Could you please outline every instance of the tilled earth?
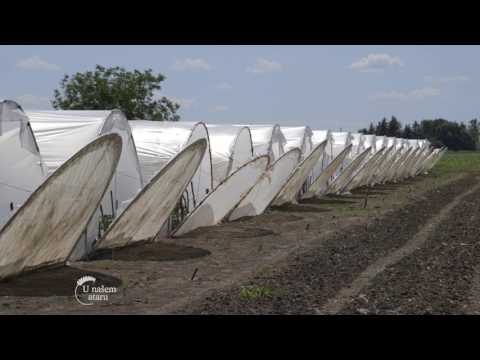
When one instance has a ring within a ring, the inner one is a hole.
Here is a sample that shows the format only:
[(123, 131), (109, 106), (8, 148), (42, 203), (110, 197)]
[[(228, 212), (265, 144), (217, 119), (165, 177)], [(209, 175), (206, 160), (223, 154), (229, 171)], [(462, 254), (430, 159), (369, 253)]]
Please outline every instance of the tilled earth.
[[(268, 269), (240, 285), (217, 291), (203, 300), (182, 309), (180, 313), (221, 314), (422, 314), (436, 313), (451, 314), (480, 312), (480, 242), (478, 229), (480, 222), (480, 178), (472, 174), (455, 183), (432, 190), (412, 203), (369, 224), (355, 226), (332, 237), (315, 247), (308, 247), (304, 251), (288, 257), (283, 263)], [(454, 208), (439, 218), (439, 214), (449, 203)], [(429, 222), (433, 222), (433, 232), (421, 232)], [(424, 235), (420, 240), (410, 246), (410, 242), (417, 239), (418, 232)], [(467, 194), (460, 197), (467, 189), (473, 189)]]
[[(480, 262), (477, 229), (480, 218), (480, 180), (478, 174), (471, 172), (438, 176), (422, 176), (404, 183), (378, 186), (367, 192), (360, 190), (349, 196), (337, 197), (331, 196), (301, 204), (271, 209), (263, 215), (196, 230), (184, 236), (98, 254), (88, 261), (74, 263), (67, 267), (29, 274), (0, 285), (0, 314), (298, 314), (353, 314), (480, 313)], [(80, 305), (74, 298), (73, 291), (78, 278), (88, 273), (106, 285), (118, 286), (119, 290), (108, 302), (91, 306)]]

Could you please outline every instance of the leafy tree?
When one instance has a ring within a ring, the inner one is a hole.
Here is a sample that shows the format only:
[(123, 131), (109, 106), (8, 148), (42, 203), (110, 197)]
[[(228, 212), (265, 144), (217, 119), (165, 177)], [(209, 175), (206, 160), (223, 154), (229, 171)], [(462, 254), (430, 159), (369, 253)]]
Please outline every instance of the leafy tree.
[(52, 105), (55, 109), (72, 110), (106, 110), (119, 109), (124, 112), (128, 119), (141, 119), (163, 121), (178, 121), (181, 117), (176, 113), (181, 106), (164, 97), (154, 98), (155, 92), (162, 90), (160, 84), (166, 79), (162, 74), (155, 75), (151, 69), (143, 71), (136, 70), (128, 71), (121, 67), (106, 68), (97, 64), (94, 71), (78, 72), (70, 76), (66, 74), (60, 83), (60, 89), (55, 89)]

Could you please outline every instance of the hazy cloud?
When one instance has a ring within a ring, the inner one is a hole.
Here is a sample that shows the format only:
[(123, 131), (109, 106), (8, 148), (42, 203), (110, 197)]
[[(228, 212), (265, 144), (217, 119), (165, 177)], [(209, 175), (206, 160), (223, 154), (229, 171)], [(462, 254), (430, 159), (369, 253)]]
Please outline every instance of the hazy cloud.
[(172, 66), (172, 69), (179, 71), (198, 70), (207, 71), (212, 69), (211, 65), (204, 59), (200, 58), (186, 58), (184, 59), (177, 59)]
[(270, 73), (275, 72), (279, 72), (283, 70), (283, 66), (279, 63), (275, 61), (269, 60), (262, 58), (258, 58), (255, 63), (251, 66), (246, 68), (246, 71), (250, 73), (259, 74)]
[(37, 56), (33, 56), (28, 58), (27, 58), (17, 61), (16, 66), (18, 68), (26, 70), (33, 70), (52, 71), (56, 71), (60, 70), (60, 66), (56, 65), (57, 64), (50, 63)]
[(351, 64), (349, 68), (353, 70), (364, 72), (382, 71), (387, 68), (394, 67), (400, 67), (404, 66), (404, 65), (400, 58), (383, 53), (379, 54), (371, 54), (356, 61)]

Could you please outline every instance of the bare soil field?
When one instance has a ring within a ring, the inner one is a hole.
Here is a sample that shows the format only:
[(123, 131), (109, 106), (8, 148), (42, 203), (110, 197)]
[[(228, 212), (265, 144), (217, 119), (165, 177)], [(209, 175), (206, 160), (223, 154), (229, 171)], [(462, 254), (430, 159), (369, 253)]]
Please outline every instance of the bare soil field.
[[(480, 218), (480, 167), (464, 167), (455, 172), (447, 166), (440, 166), (440, 170), (402, 183), (378, 186), (370, 190), (360, 189), (348, 196), (331, 196), (294, 205), (271, 209), (263, 215), (196, 230), (188, 235), (97, 254), (87, 261), (73, 263), (68, 266), (25, 275), (0, 284), (0, 314), (389, 314), (480, 313), (480, 252), (477, 230)], [(105, 303), (86, 306), (79, 304), (73, 296), (76, 280), (90, 273), (106, 286), (117, 286), (120, 290)]]

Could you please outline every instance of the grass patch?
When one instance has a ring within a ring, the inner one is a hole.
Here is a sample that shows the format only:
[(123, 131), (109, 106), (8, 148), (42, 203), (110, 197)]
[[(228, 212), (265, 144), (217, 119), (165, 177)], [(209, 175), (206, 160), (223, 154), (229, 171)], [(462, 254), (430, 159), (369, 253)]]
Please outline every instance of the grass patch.
[(268, 298), (272, 297), (273, 293), (273, 290), (269, 287), (253, 285), (248, 285), (250, 286), (241, 286), (240, 291), (240, 298), (243, 300), (255, 300), (264, 298)]
[(431, 171), (431, 175), (435, 176), (439, 176), (447, 174), (469, 171), (480, 171), (480, 151), (448, 151), (442, 158), (434, 167)]

